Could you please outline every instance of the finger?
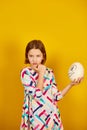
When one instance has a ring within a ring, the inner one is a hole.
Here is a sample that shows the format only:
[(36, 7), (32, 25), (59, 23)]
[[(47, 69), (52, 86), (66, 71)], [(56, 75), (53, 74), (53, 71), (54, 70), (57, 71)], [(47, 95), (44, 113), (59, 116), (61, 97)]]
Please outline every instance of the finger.
[(34, 67), (36, 66), (31, 67), (36, 71), (38, 71), (38, 66)]
[(85, 79), (83, 78), (85, 77), (81, 77), (81, 80)]
[(73, 84), (76, 85), (79, 83), (79, 79), (74, 79)]
[(79, 78), (78, 79), (79, 84), (83, 79), (83, 77)]
[(76, 82), (76, 78), (75, 80), (74, 78), (73, 83)]

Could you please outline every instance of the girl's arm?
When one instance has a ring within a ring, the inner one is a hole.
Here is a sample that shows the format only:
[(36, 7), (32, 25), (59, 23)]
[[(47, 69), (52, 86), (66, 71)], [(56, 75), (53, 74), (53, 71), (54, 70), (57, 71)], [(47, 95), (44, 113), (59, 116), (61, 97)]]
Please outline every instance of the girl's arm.
[(46, 70), (46, 66), (45, 66), (41, 64), (36, 68), (37, 67), (33, 67), (33, 69), (37, 72), (38, 72), (39, 75), (36, 87), (40, 89), (41, 90), (43, 90), (44, 77), (44, 74)]
[(38, 81), (37, 82), (37, 86), (35, 86), (41, 90), (43, 90), (43, 82), (44, 82), (43, 78), (43, 74), (39, 74)]
[(62, 96), (65, 96), (72, 87), (79, 84), (83, 79), (83, 76), (82, 78), (78, 78), (78, 79), (73, 81), (68, 85), (61, 91), (60, 92), (57, 88), (57, 85), (55, 79), (55, 77), (53, 71), (52, 72), (52, 80), (51, 78), (52, 84), (52, 93), (54, 97), (55, 102), (56, 101), (58, 101), (64, 97)]
[(82, 78), (78, 78), (78, 79), (73, 81), (68, 85), (61, 91), (62, 96), (65, 96), (68, 92), (73, 86), (77, 85), (82, 81), (83, 77)]
[(42, 92), (40, 88), (41, 87), (37, 87), (40, 86), (41, 83), (39, 83), (43, 81), (41, 80), (42, 81), (38, 82), (38, 86), (36, 86), (36, 83), (32, 77), (32, 76), (28, 68), (23, 68), (25, 69), (21, 70), (20, 77), (21, 77), (21, 81), (25, 89), (25, 95), (29, 94), (35, 98), (38, 98), (42, 96)]

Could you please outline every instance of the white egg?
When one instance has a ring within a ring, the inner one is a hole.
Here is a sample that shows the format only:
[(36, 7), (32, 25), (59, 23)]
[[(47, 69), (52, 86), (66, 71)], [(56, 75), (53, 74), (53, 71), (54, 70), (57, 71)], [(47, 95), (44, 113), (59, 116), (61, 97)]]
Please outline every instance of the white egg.
[(78, 62), (74, 62), (76, 63), (73, 63), (70, 67), (68, 71), (68, 75), (72, 82), (74, 79), (78, 80), (76, 79), (80, 78), (84, 76), (84, 68), (82, 64)]

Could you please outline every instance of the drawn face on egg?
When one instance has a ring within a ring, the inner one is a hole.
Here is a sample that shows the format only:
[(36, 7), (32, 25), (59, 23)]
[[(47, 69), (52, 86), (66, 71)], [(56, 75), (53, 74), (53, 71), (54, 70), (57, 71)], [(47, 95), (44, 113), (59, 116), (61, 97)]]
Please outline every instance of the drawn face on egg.
[(77, 69), (77, 65), (75, 64), (73, 64), (70, 69), (69, 72), (69, 77), (71, 77), (74, 73), (75, 75), (75, 73)]
[(70, 67), (68, 73), (69, 78), (73, 81), (74, 79), (78, 80), (76, 79), (80, 78), (84, 76), (84, 69), (81, 63), (77, 62), (75, 63), (73, 63)]

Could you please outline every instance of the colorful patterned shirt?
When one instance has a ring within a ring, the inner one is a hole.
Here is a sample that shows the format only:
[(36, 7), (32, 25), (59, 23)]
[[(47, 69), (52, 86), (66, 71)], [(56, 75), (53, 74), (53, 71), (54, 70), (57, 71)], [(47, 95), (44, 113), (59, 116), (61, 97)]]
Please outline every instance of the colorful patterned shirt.
[(62, 96), (61, 91), (58, 91), (53, 72), (50, 68), (46, 68), (46, 72), (43, 77), (44, 78), (43, 89), (44, 90), (41, 90), (35, 86), (37, 86), (38, 75), (39, 76), (37, 72), (35, 72), (31, 67), (27, 67), (23, 69), (22, 68), (21, 75), (21, 80), (24, 87), (24, 102), (22, 112), (22, 119), (21, 123), (20, 130), (63, 130), (63, 126), (61, 120), (60, 114), (57, 104), (56, 106), (56, 102), (62, 98)]

